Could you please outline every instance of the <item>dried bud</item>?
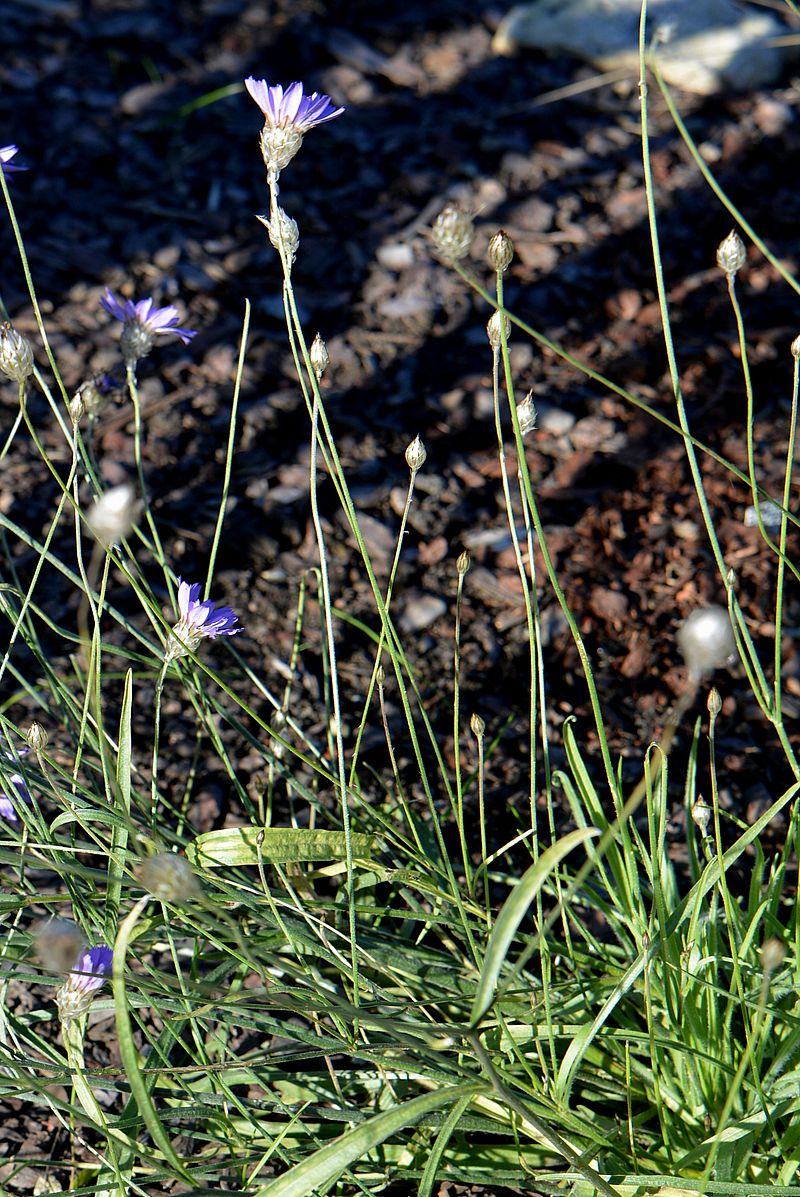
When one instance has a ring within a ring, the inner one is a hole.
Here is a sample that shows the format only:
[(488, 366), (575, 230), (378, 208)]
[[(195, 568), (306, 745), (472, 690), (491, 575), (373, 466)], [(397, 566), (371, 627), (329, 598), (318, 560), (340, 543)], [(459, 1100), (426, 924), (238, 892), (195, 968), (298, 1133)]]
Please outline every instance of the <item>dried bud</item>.
[(517, 405), (516, 411), (521, 433), (523, 437), (535, 428), (538, 413), (532, 398), (532, 392), (529, 392), (525, 397), (521, 403)]
[(718, 247), (717, 254), (717, 264), (726, 274), (729, 278), (733, 278), (746, 261), (746, 249), (743, 241), (735, 231), (731, 231)]
[(135, 492), (131, 484), (125, 483), (105, 491), (86, 513), (86, 521), (91, 531), (105, 549), (126, 538), (131, 532), (136, 514)]
[(85, 937), (76, 923), (66, 918), (54, 918), (37, 924), (34, 932), (35, 940), (35, 952), (42, 966), (49, 972), (57, 975), (69, 972), (85, 944)]
[(722, 700), (719, 692), (716, 687), (712, 687), (709, 692), (707, 702), (707, 709), (712, 719), (716, 719), (722, 710)]
[(261, 215), (256, 218), (267, 228), (271, 244), (285, 257), (290, 268), (294, 263), (299, 243), (299, 232), (297, 224), (282, 208), (277, 206), (273, 220)]
[(498, 350), (502, 347), (503, 332), (507, 341), (510, 334), (511, 325), (507, 316), (502, 315), (499, 311), (495, 311), (487, 324), (487, 333), (490, 344), (494, 350)]
[(488, 251), (488, 260), (493, 269), (499, 274), (504, 273), (510, 265), (514, 255), (514, 248), (512, 240), (504, 230), (500, 230), (489, 240)]
[(791, 347), (791, 353), (795, 359), (800, 359), (800, 335), (793, 340)]
[(191, 899), (200, 895), (201, 890), (194, 872), (186, 859), (173, 853), (160, 853), (144, 859), (137, 868), (137, 877), (143, 888), (161, 900), (180, 905), (187, 899)]
[(318, 332), (312, 343), (309, 353), (312, 368), (318, 382), (327, 368), (330, 360), (326, 344)]
[(470, 728), (472, 732), (479, 741), (483, 738), (485, 730), (485, 722), (481, 716), (476, 713), (473, 713), (470, 719)]
[(432, 237), (437, 250), (442, 257), (448, 260), (456, 261), (465, 257), (469, 251), (474, 237), (474, 227), (470, 215), (449, 204), (437, 217), (432, 227)]
[(426, 461), (427, 455), (424, 445), (418, 434), (408, 446), (405, 452), (405, 460), (413, 476), (419, 470)]
[(68, 408), (71, 421), (74, 427), (78, 425), (85, 415), (86, 409), (79, 391), (77, 392), (70, 402)]
[(33, 372), (34, 364), (33, 352), (30, 342), (15, 330), (9, 322), (5, 322), (0, 325), (0, 371), (9, 378), (20, 383), (24, 382)]
[(37, 721), (33, 721), (25, 734), (25, 738), (30, 748), (37, 754), (43, 751), (48, 742), (48, 735), (46, 729)]
[(459, 556), (456, 563), (459, 576), (464, 577), (470, 568), (471, 562), (470, 556), (467, 550), (464, 550)]
[(776, 937), (771, 937), (763, 944), (760, 954), (760, 959), (763, 970), (765, 974), (770, 974), (781, 965), (787, 954), (786, 949), (782, 941)]
[(692, 678), (697, 681), (706, 673), (731, 663), (736, 658), (736, 643), (728, 611), (718, 605), (694, 610), (677, 631), (677, 642)]
[(701, 795), (693, 805), (691, 811), (691, 815), (694, 822), (699, 829), (702, 835), (706, 835), (712, 812), (711, 808), (705, 801)]

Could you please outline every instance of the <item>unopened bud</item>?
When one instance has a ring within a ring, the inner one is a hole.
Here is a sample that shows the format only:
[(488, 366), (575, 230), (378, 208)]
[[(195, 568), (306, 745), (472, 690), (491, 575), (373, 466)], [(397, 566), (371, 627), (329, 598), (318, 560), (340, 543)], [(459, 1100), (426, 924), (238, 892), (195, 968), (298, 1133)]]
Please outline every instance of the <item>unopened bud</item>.
[(726, 274), (729, 278), (733, 277), (744, 264), (746, 260), (746, 249), (743, 241), (735, 231), (731, 231), (728, 235), (720, 244), (717, 251), (717, 264)]
[(471, 218), (467, 213), (449, 204), (437, 217), (432, 227), (432, 237), (437, 250), (443, 258), (456, 261), (465, 257), (469, 251), (474, 237), (474, 226)]
[(279, 206), (273, 219), (260, 215), (256, 217), (267, 229), (271, 243), (286, 259), (290, 268), (294, 263), (299, 243), (299, 231), (297, 223)]
[(25, 738), (32, 751), (38, 754), (43, 751), (48, 742), (48, 735), (46, 729), (37, 721), (33, 721), (27, 730)]
[(703, 836), (706, 835), (712, 812), (711, 808), (704, 800), (701, 795), (693, 805), (691, 811), (691, 817)]
[(72, 399), (69, 404), (68, 408), (71, 421), (75, 428), (83, 418), (86, 412), (85, 405), (79, 391)]
[(470, 556), (467, 550), (464, 550), (459, 556), (456, 563), (458, 573), (461, 577), (465, 576), (469, 569), (471, 564)]
[(506, 341), (510, 334), (511, 325), (508, 317), (496, 310), (490, 319), (487, 324), (487, 333), (490, 344), (494, 350), (499, 350), (502, 345), (504, 332)]
[(472, 732), (478, 740), (482, 739), (485, 731), (485, 722), (479, 714), (473, 713), (470, 719), (470, 728)]
[(312, 343), (309, 353), (312, 368), (318, 382), (327, 368), (330, 360), (327, 348), (326, 343), (321, 337), (319, 333), (317, 333)]
[(709, 692), (707, 702), (707, 709), (712, 719), (716, 719), (722, 709), (722, 700), (719, 692), (716, 687), (712, 687)]
[(17, 332), (9, 322), (0, 323), (0, 369), (7, 377), (20, 383), (24, 382), (33, 371), (34, 363), (33, 352), (30, 342), (23, 336)]
[(199, 896), (202, 892), (197, 879), (189, 863), (184, 857), (166, 852), (156, 854), (143, 860), (136, 871), (137, 878), (144, 889), (161, 900), (180, 905), (186, 900)]
[(385, 670), (383, 666), (379, 664), (376, 674), (376, 682), (380, 690), (384, 689), (385, 681)]
[(418, 434), (408, 446), (405, 452), (405, 460), (412, 474), (415, 474), (420, 469), (427, 459), (427, 453), (423, 443)]
[(786, 949), (782, 941), (777, 937), (770, 937), (763, 945), (760, 952), (760, 960), (762, 968), (765, 974), (770, 974), (781, 965), (787, 954)]
[(535, 428), (538, 413), (532, 398), (532, 392), (529, 392), (520, 404), (516, 406), (516, 411), (521, 433), (523, 437)]
[(514, 257), (514, 248), (512, 240), (504, 230), (499, 230), (489, 241), (487, 257), (491, 266), (498, 274), (505, 273)]
[(791, 350), (792, 356), (796, 359), (800, 359), (800, 335), (793, 340), (791, 346)]
[(720, 606), (710, 606), (692, 611), (678, 630), (676, 638), (691, 677), (698, 681), (705, 673), (732, 663), (736, 655), (736, 643), (728, 611)]
[(105, 549), (126, 538), (131, 532), (136, 514), (135, 491), (129, 483), (123, 483), (104, 492), (95, 503), (86, 513), (86, 521), (90, 529)]

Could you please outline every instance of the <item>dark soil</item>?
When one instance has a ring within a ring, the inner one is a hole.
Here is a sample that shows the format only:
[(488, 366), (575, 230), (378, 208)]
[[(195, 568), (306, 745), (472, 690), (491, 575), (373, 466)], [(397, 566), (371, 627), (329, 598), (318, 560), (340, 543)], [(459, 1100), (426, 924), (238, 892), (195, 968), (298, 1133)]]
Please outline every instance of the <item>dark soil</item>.
[[(187, 347), (166, 339), (140, 367), (148, 490), (173, 567), (183, 577), (204, 578), (219, 500), (234, 374), (246, 297), (253, 305), (230, 509), (218, 563), (215, 597), (235, 606), (248, 630), (235, 645), (277, 693), (291, 652), (298, 586), (316, 557), (307, 490), (308, 420), (285, 337), (277, 258), (255, 216), (269, 207), (258, 145), (260, 113), (243, 90), (213, 98), (252, 74), (329, 93), (348, 110), (342, 118), (312, 132), (281, 180), (281, 202), (301, 227), (294, 283), (309, 338), (319, 329), (331, 353), (324, 398), (380, 579), (387, 579), (407, 481), (404, 450), (418, 432), (426, 445), (394, 602), (447, 756), (451, 754), (453, 625), (457, 556), (468, 547), (473, 564), (465, 582), (462, 711), (479, 711), (500, 742), (487, 767), (492, 835), (502, 844), (527, 817), (527, 632), (502, 504), (493, 419), (486, 305), (431, 254), (426, 229), (448, 201), (475, 213), (477, 236), (468, 269), (487, 284), (487, 238), (503, 226), (517, 249), (507, 281), (507, 305), (531, 325), (671, 418), (675, 415), (654, 288), (634, 82), (540, 105), (536, 97), (593, 74), (585, 65), (531, 53), (514, 61), (493, 57), (489, 39), (502, 7), (463, 0), (350, 2), (1, 0), (0, 143), (16, 142), (29, 172), (12, 176), (13, 196), (48, 334), (70, 394), (95, 371), (121, 372), (118, 332), (98, 304), (103, 289), (178, 305), (199, 336)], [(673, 633), (696, 605), (723, 602), (680, 439), (515, 330), (511, 356), (519, 399), (532, 387), (542, 426), (527, 438), (528, 458), (557, 571), (591, 654), (612, 747), (627, 783), (637, 781), (646, 744), (659, 734), (688, 681)], [(744, 470), (746, 408), (733, 314), (714, 254), (732, 219), (703, 184), (660, 99), (651, 88), (653, 155), (665, 269), (684, 393), (694, 434)], [(720, 182), (781, 260), (795, 266), (800, 202), (791, 168), (800, 152), (796, 88), (788, 79), (775, 92), (678, 101)], [(756, 395), (756, 450), (760, 481), (777, 496), (785, 462), (797, 297), (753, 248), (739, 280)], [(714, 678), (724, 698), (717, 745), (722, 801), (749, 822), (791, 782), (790, 773), (738, 667)], [(708, 458), (702, 460), (709, 503), (748, 623), (767, 662), (773, 649), (775, 557), (744, 519), (748, 489)], [(599, 777), (596, 737), (578, 659), (539, 561), (550, 721), (558, 765), (561, 725), (569, 715)], [(22, 433), (0, 468), (1, 510), (38, 537), (49, 524), (58, 492)], [(337, 605), (375, 627), (374, 605), (328, 481), (320, 479)], [(2, 1107), (10, 1192), (27, 1192), (33, 1174), (18, 1164), (53, 1150), (54, 1127)], [(99, 418), (94, 447), (108, 481), (133, 475), (133, 431), (129, 401), (121, 394)], [(198, 831), (245, 818), (228, 779), (211, 760), (199, 773), (192, 812)], [(311, 623), (292, 715), (322, 744), (326, 735), (319, 642)], [(17, 327), (40, 343), (8, 224), (2, 237), (2, 298)], [(364, 638), (342, 625), (340, 648), (349, 719), (358, 716), (373, 657)], [(786, 721), (794, 726), (800, 695), (795, 633), (800, 621), (797, 587), (789, 580), (785, 617)], [(167, 694), (163, 784), (182, 784), (181, 700)], [(694, 718), (706, 712), (702, 687), (673, 749), (675, 829), (680, 836), (683, 771)], [(46, 571), (36, 598), (68, 623), (76, 598), (62, 595), (58, 575)], [(66, 462), (63, 441), (42, 399), (32, 396), (31, 411), (59, 466)], [(151, 744), (152, 681), (142, 680), (137, 733), (145, 770)], [(245, 745), (234, 750), (245, 790), (265, 758)], [(367, 740), (367, 758), (384, 776), (390, 772), (381, 734)], [(7, 428), (16, 414), (12, 383), (3, 388)], [(390, 692), (390, 712), (403, 758), (402, 725)], [(127, 603), (118, 577), (113, 601)]]

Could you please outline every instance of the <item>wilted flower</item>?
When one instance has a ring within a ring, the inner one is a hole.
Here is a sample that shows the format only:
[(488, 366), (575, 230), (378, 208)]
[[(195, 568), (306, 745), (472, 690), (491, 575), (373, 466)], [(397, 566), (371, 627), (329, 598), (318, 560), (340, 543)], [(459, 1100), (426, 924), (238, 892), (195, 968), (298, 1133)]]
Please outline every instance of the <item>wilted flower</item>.
[(677, 631), (677, 640), (691, 677), (698, 680), (707, 672), (730, 663), (736, 658), (736, 643), (728, 610), (718, 606), (709, 606), (692, 612)]
[(73, 969), (65, 983), (56, 993), (55, 999), (62, 1022), (80, 1017), (88, 1011), (95, 992), (101, 988), (111, 973), (113, 955), (111, 947), (103, 944), (93, 948), (85, 949), (81, 952)]
[[(20, 821), (17, 808), (21, 802), (28, 806), (32, 805), (32, 797), (23, 776), (17, 772), (7, 773), (8, 787), (12, 790), (13, 798), (5, 792), (0, 790), (0, 816), (13, 825), (17, 825)], [(17, 758), (11, 752), (3, 752), (4, 757), (11, 763), (16, 763)], [(30, 748), (26, 746), (18, 750), (18, 757), (26, 756), (30, 752)]]
[(269, 85), (265, 79), (256, 79), (252, 76), (245, 79), (245, 88), (264, 114), (265, 122), (261, 135), (262, 154), (270, 176), (274, 181), (300, 149), (304, 135), (315, 126), (333, 119), (344, 112), (344, 107), (336, 108), (328, 96), (315, 92), (305, 95), (302, 83), (294, 82), (285, 89), (280, 85)]
[(131, 483), (123, 483), (104, 492), (86, 512), (86, 521), (89, 528), (105, 549), (124, 539), (131, 533), (136, 513), (135, 491)]
[(203, 639), (234, 635), (245, 629), (237, 626), (238, 617), (230, 607), (217, 607), (212, 600), (200, 601), (201, 584), (191, 584), (178, 578), (178, 605), (181, 618), (173, 628), (167, 644), (166, 660), (170, 661), (189, 652), (195, 652)]
[(33, 371), (34, 362), (32, 348), (29, 341), (14, 329), (10, 322), (3, 322), (0, 326), (0, 369), (7, 377), (20, 383), (24, 382)]
[(159, 899), (176, 904), (201, 895), (201, 890), (196, 876), (187, 860), (183, 857), (172, 853), (165, 852), (156, 854), (143, 860), (137, 871), (138, 878), (143, 888)]
[(516, 406), (516, 412), (521, 434), (523, 437), (535, 428), (537, 419), (537, 410), (532, 398), (532, 392), (529, 392), (525, 397), (521, 403)]
[(256, 217), (267, 229), (271, 243), (279, 252), (283, 251), (290, 268), (294, 263), (299, 245), (299, 231), (297, 223), (280, 207), (275, 205), (272, 218), (260, 215)]
[(10, 160), (18, 153), (18, 147), (15, 145), (10, 145), (0, 148), (0, 169), (7, 174), (27, 170), (28, 168), (20, 165), (10, 164)]
[(131, 366), (151, 351), (156, 335), (175, 334), (185, 345), (196, 335), (195, 331), (178, 327), (178, 310), (173, 306), (155, 308), (151, 297), (138, 301), (126, 300), (121, 304), (107, 287), (100, 303), (111, 315), (123, 323), (123, 331), (120, 344), (125, 362)]

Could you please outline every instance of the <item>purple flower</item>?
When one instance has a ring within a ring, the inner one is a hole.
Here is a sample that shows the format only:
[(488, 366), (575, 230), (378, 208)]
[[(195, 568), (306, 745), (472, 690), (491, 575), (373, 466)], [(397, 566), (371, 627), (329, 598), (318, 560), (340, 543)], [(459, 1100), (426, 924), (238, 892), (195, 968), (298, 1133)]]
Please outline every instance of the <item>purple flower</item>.
[(218, 607), (212, 600), (200, 601), (201, 583), (190, 584), (178, 577), (178, 604), (180, 619), (173, 629), (167, 644), (167, 661), (196, 650), (203, 638), (234, 635), (245, 630), (237, 625), (238, 617), (230, 607)]
[(0, 148), (0, 168), (7, 174), (27, 170), (28, 168), (23, 166), (10, 164), (10, 159), (14, 157), (18, 152), (18, 147), (15, 145), (9, 145), (4, 147)]
[(336, 108), (328, 96), (315, 92), (305, 95), (301, 82), (294, 82), (285, 89), (280, 85), (269, 85), (265, 79), (256, 79), (251, 76), (245, 80), (245, 87), (264, 115), (265, 123), (261, 136), (262, 153), (271, 179), (276, 180), (279, 173), (290, 162), (301, 146), (303, 137), (312, 128), (335, 118), (346, 110), (342, 107)]
[(62, 986), (57, 992), (55, 998), (62, 1022), (80, 1017), (88, 1011), (94, 994), (100, 989), (111, 974), (113, 953), (111, 947), (103, 944), (93, 948), (84, 948), (80, 953), (73, 969)]
[(138, 301), (126, 300), (121, 304), (107, 287), (100, 303), (111, 315), (124, 324), (121, 345), (126, 363), (133, 366), (139, 358), (146, 356), (153, 346), (156, 335), (175, 334), (186, 344), (196, 335), (195, 331), (178, 327), (178, 310), (173, 306), (155, 308), (151, 297)]
[[(13, 800), (6, 792), (0, 791), (0, 816), (13, 825), (17, 825), (20, 821), (17, 809), (20, 803), (30, 806), (32, 802), (32, 797), (25, 781), (21, 774), (15, 772), (8, 775), (9, 788), (13, 790), (14, 795)], [(17, 758), (8, 751), (3, 754), (9, 762), (15, 763)], [(19, 750), (18, 757), (26, 756), (30, 751), (29, 746)]]

